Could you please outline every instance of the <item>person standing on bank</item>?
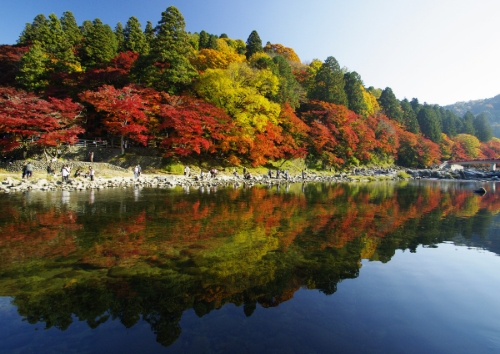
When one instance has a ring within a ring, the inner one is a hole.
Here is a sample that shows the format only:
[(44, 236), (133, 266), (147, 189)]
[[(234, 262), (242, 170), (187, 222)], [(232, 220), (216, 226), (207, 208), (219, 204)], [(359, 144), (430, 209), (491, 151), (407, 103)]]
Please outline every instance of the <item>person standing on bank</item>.
[(63, 166), (61, 171), (62, 175), (62, 181), (68, 181), (69, 171), (66, 165), (64, 166)]
[(33, 166), (31, 163), (32, 162), (28, 162), (26, 166), (26, 176), (28, 179), (32, 177), (34, 167)]
[(139, 175), (139, 170), (138, 166), (135, 166), (133, 171), (134, 173), (134, 179), (137, 179)]
[(92, 167), (89, 167), (89, 174), (88, 172), (91, 181), (94, 181), (94, 176), (95, 172)]

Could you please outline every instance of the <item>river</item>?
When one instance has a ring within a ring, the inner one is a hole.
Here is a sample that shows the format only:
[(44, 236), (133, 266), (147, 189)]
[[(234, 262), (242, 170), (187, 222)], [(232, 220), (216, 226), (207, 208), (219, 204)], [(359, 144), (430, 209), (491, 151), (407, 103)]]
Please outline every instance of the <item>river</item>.
[(144, 352), (193, 353), (500, 353), (500, 200), (493, 184), (481, 184), (489, 191), (482, 197), (471, 192), (480, 184), (443, 181), (409, 181), (347, 184), (295, 184), (269, 187), (202, 189), (122, 189), (76, 192), (33, 192), (3, 195), (0, 200), (0, 353), (133, 353)]

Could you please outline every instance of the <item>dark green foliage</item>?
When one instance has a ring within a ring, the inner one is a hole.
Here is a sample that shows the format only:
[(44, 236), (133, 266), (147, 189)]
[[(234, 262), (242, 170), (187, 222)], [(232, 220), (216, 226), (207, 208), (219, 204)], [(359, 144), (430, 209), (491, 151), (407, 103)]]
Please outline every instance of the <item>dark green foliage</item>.
[(118, 44), (115, 34), (109, 25), (104, 25), (100, 19), (95, 19), (90, 27), (88, 22), (84, 23), (84, 32), (83, 34), (85, 39), (81, 51), (82, 64), (89, 67), (101, 64), (106, 63), (117, 54)]
[(211, 49), (217, 50), (218, 49), (218, 45), (217, 41), (218, 37), (215, 35), (210, 35), (209, 38), (208, 44), (208, 48)]
[(443, 133), (444, 133), (450, 137), (453, 137), (457, 135), (462, 129), (462, 122), (460, 118), (453, 112), (449, 110), (446, 110), (446, 113), (442, 119), (442, 127)]
[(193, 52), (193, 48), (189, 41), (190, 37), (185, 30), (185, 22), (183, 17), (177, 8), (170, 6), (162, 14), (162, 18), (159, 22), (155, 30), (156, 35), (152, 43), (149, 54), (138, 61), (134, 71), (135, 80), (161, 91), (165, 91), (173, 94), (181, 92), (191, 84), (193, 79), (197, 76), (197, 72), (191, 64), (188, 58)]
[(69, 11), (65, 11), (63, 15), (60, 20), (62, 28), (64, 32), (69, 43), (74, 47), (80, 44), (82, 40), (82, 35), (73, 14)]
[(147, 21), (147, 22), (144, 33), (146, 41), (150, 49), (151, 45), (152, 46), (155, 36), (155, 31), (153, 26), (151, 22), (149, 21)]
[(136, 52), (142, 54), (147, 54), (149, 51), (149, 46), (147, 42), (146, 37), (144, 33), (141, 28), (141, 24), (136, 17), (132, 16), (129, 19), (124, 30), (124, 41), (125, 39), (124, 47), (125, 51), (129, 51)]
[(116, 51), (121, 52), (125, 51), (125, 39), (124, 30), (122, 25), (121, 22), (118, 22), (116, 26), (114, 31), (117, 43), (118, 49), (119, 50)]
[(213, 49), (217, 50), (218, 46), (217, 42), (218, 36), (211, 34), (207, 33), (206, 31), (202, 30), (199, 35), (198, 49), (200, 50), (205, 49)]
[(493, 138), (493, 131), (490, 124), (486, 113), (484, 112), (482, 113), (481, 113), (475, 118), (474, 123), (475, 136), (482, 142), (487, 142)]
[(438, 119), (436, 115), (435, 111), (431, 106), (425, 105), (419, 112), (417, 116), (418, 121), (422, 134), (433, 142), (438, 143), (441, 141), (441, 127)]
[(263, 49), (262, 42), (257, 32), (258, 31), (253, 30), (247, 40), (246, 45), (246, 55), (247, 59), (249, 58), (256, 53), (261, 52), (263, 52)]
[(464, 134), (475, 135), (474, 126), (474, 122), (475, 118), (473, 114), (469, 111), (467, 111), (464, 116), (463, 119), (463, 124), (461, 132), (462, 133)]
[(273, 65), (274, 63), (273, 71), (278, 78), (280, 82), (279, 91), (272, 99), (280, 104), (289, 103), (291, 107), (296, 108), (299, 106), (299, 101), (302, 94), (302, 89), (292, 72), (292, 68), (286, 59), (281, 56), (276, 56), (272, 59)]
[(364, 114), (367, 109), (363, 96), (363, 92), (362, 87), (363, 87), (363, 83), (360, 76), (357, 72), (348, 72), (344, 74), (345, 90), (348, 102), (348, 108), (358, 114)]
[(417, 98), (413, 98), (410, 102), (411, 105), (416, 115), (417, 113), (417, 116), (419, 112), (422, 107), (422, 106)]
[(16, 80), (19, 85), (28, 91), (38, 92), (44, 89), (48, 85), (47, 78), (48, 74), (47, 73), (48, 57), (39, 42), (34, 42), (29, 51), (22, 57), (18, 75), (16, 76)]
[(199, 50), (203, 49), (208, 48), (208, 44), (210, 36), (206, 31), (202, 30), (199, 35), (199, 44), (198, 46)]
[(223, 33), (218, 37), (221, 38), (227, 38), (225, 39), (229, 38), (227, 34)]
[(347, 98), (344, 88), (345, 85), (344, 80), (344, 76), (337, 61), (334, 57), (330, 56), (325, 61), (317, 72), (314, 79), (315, 83), (310, 93), (309, 91), (309, 98), (346, 106), (348, 105)]
[(403, 112), (403, 124), (406, 130), (415, 134), (416, 134), (420, 133), (419, 122), (418, 124), (417, 116), (408, 100), (405, 97), (405, 99), (401, 101), (401, 108)]
[(397, 99), (390, 87), (386, 87), (383, 91), (378, 101), (382, 109), (389, 118), (394, 120), (400, 123), (403, 123), (403, 111), (401, 110), (400, 103)]
[(40, 43), (44, 42), (48, 34), (49, 30), (49, 22), (43, 14), (38, 14), (34, 19), (32, 24), (27, 23), (17, 42), (24, 45), (32, 43), (36, 41), (40, 42)]

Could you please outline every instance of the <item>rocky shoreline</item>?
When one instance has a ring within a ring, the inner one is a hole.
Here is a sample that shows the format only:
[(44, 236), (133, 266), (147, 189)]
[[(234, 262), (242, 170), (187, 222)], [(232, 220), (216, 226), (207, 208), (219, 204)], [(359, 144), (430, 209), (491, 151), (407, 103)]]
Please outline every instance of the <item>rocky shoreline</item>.
[(500, 171), (483, 171), (468, 169), (454, 171), (450, 170), (430, 169), (416, 170), (392, 168), (358, 168), (348, 173), (333, 173), (329, 174), (309, 172), (303, 178), (301, 174), (297, 175), (292, 175), (287, 179), (283, 178), (270, 178), (266, 175), (253, 176), (249, 179), (245, 179), (231, 175), (221, 174), (216, 177), (202, 179), (198, 176), (168, 175), (142, 175), (136, 179), (132, 177), (98, 177), (93, 181), (85, 177), (71, 178), (67, 181), (62, 181), (60, 177), (47, 176), (46, 178), (17, 179), (8, 177), (3, 180), (0, 185), (0, 193), (9, 193), (22, 192), (31, 190), (48, 191), (62, 190), (71, 191), (96, 189), (142, 187), (159, 188), (173, 188), (177, 186), (185, 188), (195, 188), (218, 187), (241, 185), (249, 186), (258, 185), (274, 185), (291, 183), (352, 182), (367, 182), (381, 180), (437, 179), (479, 181), (485, 182), (492, 181), (500, 181)]

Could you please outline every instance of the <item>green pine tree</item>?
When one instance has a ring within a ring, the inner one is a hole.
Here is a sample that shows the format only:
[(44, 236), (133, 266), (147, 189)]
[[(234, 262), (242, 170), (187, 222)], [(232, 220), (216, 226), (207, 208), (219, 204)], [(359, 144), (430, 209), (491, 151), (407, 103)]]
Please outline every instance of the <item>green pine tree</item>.
[(420, 130), (417, 118), (417, 116), (414, 111), (409, 101), (405, 98), (405, 99), (401, 101), (401, 108), (403, 112), (403, 116), (402, 117), (403, 123), (407, 131), (417, 134), (420, 133)]
[(365, 101), (363, 96), (363, 92), (362, 87), (363, 87), (363, 83), (360, 76), (357, 72), (348, 72), (344, 74), (345, 90), (347, 97), (348, 104), (348, 108), (356, 113), (361, 115), (366, 113), (367, 109)]
[(394, 120), (400, 123), (403, 123), (403, 111), (401, 110), (400, 103), (397, 99), (390, 87), (386, 87), (383, 91), (378, 101), (382, 109), (389, 118)]
[(206, 31), (202, 30), (199, 35), (199, 42), (198, 46), (199, 50), (210, 48), (208, 47), (210, 36)]
[(185, 30), (185, 22), (183, 17), (179, 10), (174, 6), (170, 6), (162, 14), (162, 18), (158, 23), (156, 30), (156, 35), (152, 45), (149, 54), (137, 62), (133, 75), (136, 81), (141, 82), (153, 87), (158, 90), (174, 94), (180, 93), (190, 85), (198, 73), (190, 63), (189, 56), (194, 55), (193, 48), (189, 41), (190, 36)]
[(47, 18), (42, 14), (38, 14), (34, 19), (32, 23), (26, 23), (26, 25), (18, 40), (18, 44), (26, 45), (32, 43), (36, 41), (42, 43), (48, 34), (49, 28), (49, 22)]
[(310, 98), (341, 105), (348, 106), (347, 96), (344, 89), (345, 85), (344, 79), (344, 75), (335, 57), (329, 56), (317, 71), (314, 79), (314, 83), (309, 94)]
[(482, 112), (475, 118), (474, 123), (475, 136), (482, 142), (487, 142), (493, 138), (493, 131), (486, 112)]
[(155, 37), (155, 31), (153, 26), (151, 22), (149, 21), (147, 21), (147, 22), (144, 33), (148, 47), (149, 48), (151, 48), (152, 45)]
[(115, 34), (109, 25), (104, 25), (100, 19), (95, 19), (90, 27), (89, 22), (84, 22), (84, 42), (82, 46), (82, 63), (86, 66), (93, 66), (109, 62), (116, 54), (118, 49), (118, 43)]
[(293, 74), (292, 69), (290, 65), (286, 59), (279, 55), (272, 58), (273, 66), (272, 71), (279, 79), (279, 92), (270, 99), (281, 104), (289, 103), (291, 107), (296, 108), (299, 106), (301, 97), (304, 96), (303, 90)]
[(123, 26), (120, 22), (119, 21), (115, 27), (114, 32), (117, 44), (117, 52), (122, 52), (126, 51), (125, 46), (125, 36)]
[(65, 11), (63, 15), (60, 20), (62, 27), (67, 39), (71, 46), (75, 47), (80, 44), (82, 39), (82, 35), (74, 16), (70, 11)]
[(16, 78), (18, 84), (28, 91), (39, 92), (43, 90), (48, 84), (48, 76), (47, 65), (49, 61), (48, 55), (43, 49), (40, 43), (35, 41), (28, 52), (22, 57), (20, 64), (19, 72)]
[(441, 133), (442, 133), (440, 124), (438, 119), (434, 110), (431, 106), (425, 105), (418, 113), (417, 117), (422, 134), (433, 142), (438, 143), (441, 141)]
[(252, 55), (259, 52), (263, 52), (263, 49), (262, 42), (257, 32), (258, 31), (253, 30), (247, 40), (246, 45), (246, 53), (245, 53), (248, 60)]
[(463, 122), (461, 133), (472, 135), (475, 135), (474, 126), (474, 122), (475, 118), (473, 114), (469, 111), (467, 111), (464, 116), (462, 120), (462, 124)]
[(133, 16), (128, 19), (124, 32), (125, 42), (125, 50), (136, 52), (142, 54), (147, 54), (149, 51), (149, 46), (147, 42), (146, 37), (144, 33), (141, 28), (141, 24), (136, 17)]

